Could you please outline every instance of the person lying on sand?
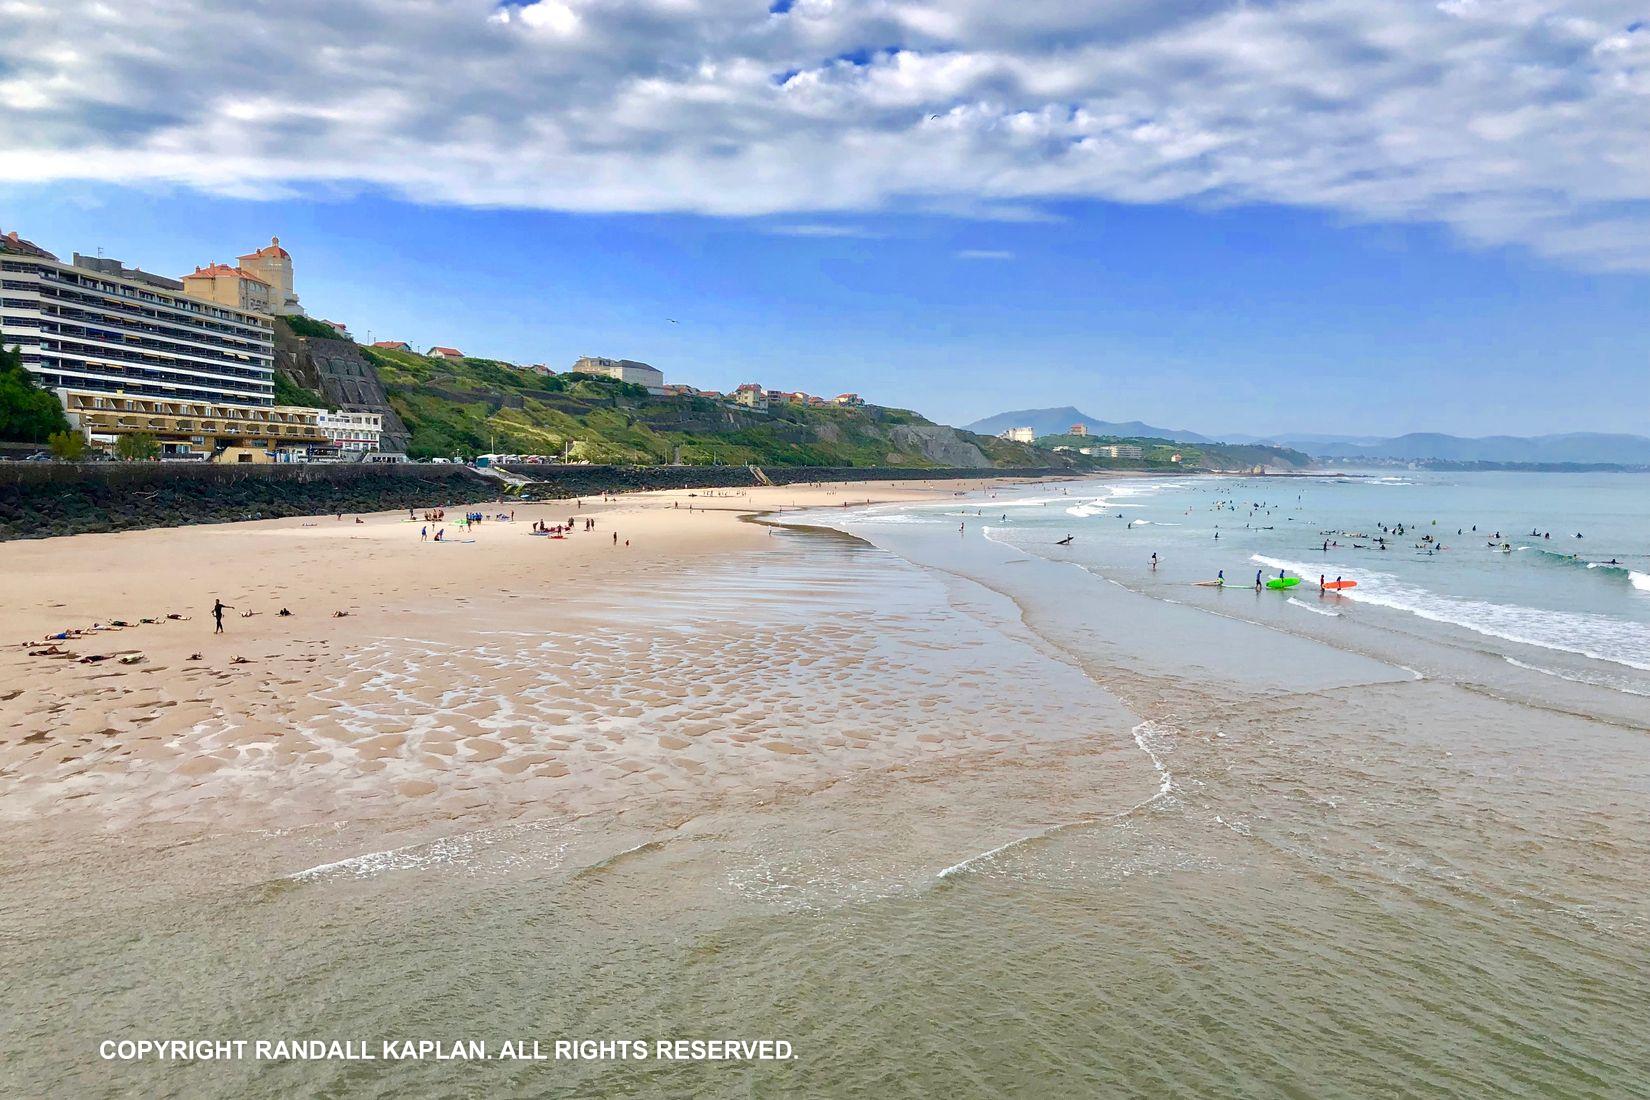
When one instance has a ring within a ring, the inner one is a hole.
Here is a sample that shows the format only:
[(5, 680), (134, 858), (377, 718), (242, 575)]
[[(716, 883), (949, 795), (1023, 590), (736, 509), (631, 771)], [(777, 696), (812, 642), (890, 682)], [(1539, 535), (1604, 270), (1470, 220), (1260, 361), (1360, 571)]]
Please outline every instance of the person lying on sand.
[(192, 617), (177, 613), (169, 613), (165, 616), (168, 620), (181, 621), (187, 621)]
[(70, 656), (73, 655), (54, 644), (44, 648), (29, 651), (29, 656)]
[(137, 625), (127, 621), (115, 619), (117, 620), (111, 620), (109, 625), (114, 628), (121, 629)]
[(134, 654), (117, 658), (122, 665), (136, 665), (144, 662), (147, 658), (142, 654)]
[(102, 662), (110, 658), (110, 655), (87, 655), (79, 658), (79, 663), (85, 663), (89, 664)]
[(254, 616), (257, 612), (251, 610), (241, 611), (240, 618), (249, 618)]
[(331, 617), (336, 618), (343, 618), (349, 616), (350, 612), (343, 610), (336, 610)]
[(235, 656), (230, 663), (232, 665), (243, 665), (251, 663), (249, 660), (242, 656)]
[(44, 640), (48, 642), (66, 640), (82, 637), (84, 632), (76, 628), (70, 628), (63, 631), (53, 634), (47, 636)]
[(291, 617), (293, 613), (288, 609), (283, 607), (278, 613), (278, 617)]
[(140, 618), (139, 623), (146, 625), (158, 625), (162, 620), (151, 618)]
[(196, 652), (198, 653), (193, 653), (188, 656), (187, 660), (192, 661), (198, 661), (203, 659), (203, 654)]

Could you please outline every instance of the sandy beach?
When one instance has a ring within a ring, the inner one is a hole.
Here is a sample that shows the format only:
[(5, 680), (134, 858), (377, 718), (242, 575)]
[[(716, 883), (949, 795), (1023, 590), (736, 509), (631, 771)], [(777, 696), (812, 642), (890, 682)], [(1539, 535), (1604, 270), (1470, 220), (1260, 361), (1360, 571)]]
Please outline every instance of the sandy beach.
[[(814, 771), (797, 760), (823, 748), (764, 734), (758, 720), (668, 711), (736, 666), (725, 651), (741, 624), (700, 636), (665, 655), (640, 642), (596, 669), (590, 662), (620, 634), (641, 639), (660, 594), (691, 601), (671, 580), (692, 565), (770, 546), (775, 532), (748, 519), (780, 509), (947, 499), (991, 482), (861, 484), (664, 492), (539, 504), (497, 502), (472, 506), (487, 518), (466, 528), (455, 505), (436, 523), (423, 512), (313, 517), (59, 538), (12, 544), (0, 586), (0, 684), (0, 815), (19, 821), (49, 811), (98, 827), (192, 820), (283, 828), (348, 817), (471, 813), (480, 806), (548, 800), (582, 812), (643, 791), (664, 805), (720, 788)], [(534, 651), (532, 667), (511, 670), (486, 641), (531, 635), (561, 643)], [(548, 674), (565, 686), (557, 698), (510, 710), (530, 681)], [(533, 536), (532, 527), (568, 525), (567, 537)], [(222, 634), (214, 633), (211, 606), (227, 604)], [(101, 628), (63, 641), (51, 634)], [(635, 729), (643, 713), (664, 720)], [(849, 664), (852, 647), (833, 658)]]

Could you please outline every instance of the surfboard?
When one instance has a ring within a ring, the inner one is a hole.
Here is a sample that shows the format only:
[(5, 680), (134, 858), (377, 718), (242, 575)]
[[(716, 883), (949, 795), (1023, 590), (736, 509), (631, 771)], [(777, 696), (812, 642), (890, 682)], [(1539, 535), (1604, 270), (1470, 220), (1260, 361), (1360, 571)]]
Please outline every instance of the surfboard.
[(1282, 578), (1274, 578), (1266, 581), (1266, 587), (1275, 590), (1281, 590), (1291, 588), (1300, 583), (1300, 578), (1296, 577), (1286, 577)]
[(1340, 580), (1324, 583), (1322, 587), (1327, 590), (1342, 590), (1356, 587), (1358, 582), (1350, 580)]
[(1207, 580), (1209, 581), (1194, 582), (1196, 586), (1211, 587), (1223, 587), (1225, 582), (1218, 580)]

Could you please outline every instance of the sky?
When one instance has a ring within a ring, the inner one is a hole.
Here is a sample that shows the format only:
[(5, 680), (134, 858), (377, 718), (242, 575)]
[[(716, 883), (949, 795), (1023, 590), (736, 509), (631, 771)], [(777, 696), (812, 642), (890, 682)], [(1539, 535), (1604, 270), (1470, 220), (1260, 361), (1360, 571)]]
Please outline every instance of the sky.
[(723, 390), (745, 381), (827, 394), (848, 391), (957, 424), (1009, 409), (1073, 404), (1092, 416), (1217, 434), (1650, 431), (1650, 27), (1634, 3), (1140, 0), (793, 0), (419, 0), (291, 0), (278, 4), (193, 1), (0, 0), (0, 206), (0, 224), (60, 254), (96, 251), (173, 275), (282, 238), (310, 313), (346, 322), (356, 334), (563, 368), (582, 353), (648, 360), (673, 380)]

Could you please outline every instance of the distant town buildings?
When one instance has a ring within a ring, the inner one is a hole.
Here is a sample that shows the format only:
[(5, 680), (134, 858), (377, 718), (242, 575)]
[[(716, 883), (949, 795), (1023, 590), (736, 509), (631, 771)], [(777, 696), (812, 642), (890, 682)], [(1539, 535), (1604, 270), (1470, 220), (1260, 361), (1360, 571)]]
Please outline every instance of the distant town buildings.
[(410, 353), (414, 350), (406, 341), (378, 341), (373, 343), (371, 347), (383, 350), (391, 350)]
[(733, 393), (733, 400), (736, 404), (759, 411), (765, 411), (769, 408), (768, 392), (758, 383), (747, 383), (739, 386)]
[(581, 356), (570, 368), (571, 372), (603, 376), (646, 387), (650, 393), (661, 396), (665, 394), (664, 372), (646, 363), (624, 359), (617, 360), (604, 357)]
[(1012, 442), (1023, 443), (1033, 443), (1036, 438), (1036, 431), (1031, 427), (1025, 426), (1012, 427), (1001, 433), (999, 437)]
[(835, 405), (847, 407), (862, 407), (865, 403), (863, 399), (856, 393), (845, 393), (837, 395), (832, 401)]
[(1078, 423), (1072, 425), (1068, 430), (1068, 435), (1081, 437), (1089, 435), (1086, 425), (1082, 423)]
[(1138, 459), (1144, 456), (1141, 446), (1130, 444), (1109, 444), (1084, 449), (1083, 453), (1087, 454), (1091, 453), (1100, 456), (1115, 459)]
[(432, 346), (426, 354), (428, 357), (449, 360), (457, 360), (465, 358), (461, 352), (454, 348), (443, 346)]
[(353, 341), (354, 337), (346, 325), (340, 322), (328, 320), (323, 320), (319, 322), (333, 329), (338, 334), (340, 338)]

